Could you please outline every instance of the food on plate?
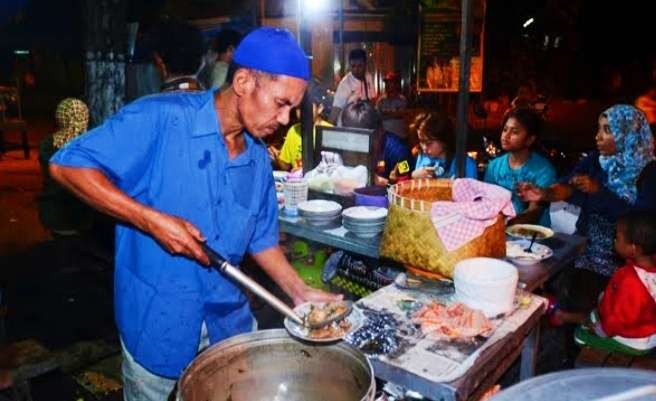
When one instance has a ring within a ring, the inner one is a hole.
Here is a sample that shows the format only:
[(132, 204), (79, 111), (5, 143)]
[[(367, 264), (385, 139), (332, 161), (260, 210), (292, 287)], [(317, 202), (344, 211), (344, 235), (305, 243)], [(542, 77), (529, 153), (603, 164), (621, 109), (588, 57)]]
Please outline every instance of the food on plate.
[(506, 253), (507, 257), (512, 258), (523, 258), (532, 259), (538, 261), (543, 259), (547, 257), (550, 253), (550, 249), (547, 247), (534, 244), (532, 248), (531, 247), (531, 252), (527, 252), (526, 250), (531, 243), (524, 241), (510, 241), (506, 243)]
[(519, 224), (517, 225), (513, 225), (508, 227), (506, 231), (509, 235), (520, 238), (528, 239), (532, 239), (533, 235), (536, 234), (536, 240), (541, 240), (549, 238), (553, 235), (553, 231), (549, 228), (537, 225)]
[(536, 239), (542, 239), (546, 236), (542, 232), (528, 229), (526, 228), (517, 228), (511, 231), (516, 235), (523, 237), (530, 237), (532, 238), (534, 233)]
[(517, 264), (528, 265), (539, 262), (552, 256), (553, 252), (550, 248), (544, 245), (535, 243), (531, 248), (531, 252), (527, 251), (530, 245), (530, 241), (526, 240), (519, 240), (515, 241), (508, 241), (506, 244), (506, 257)]
[(314, 329), (309, 329), (307, 334), (309, 338), (317, 339), (336, 338), (340, 338), (344, 336), (350, 330), (352, 326), (350, 322), (346, 319), (341, 319), (343, 320), (333, 322), (326, 326), (320, 328)]
[(310, 325), (316, 325), (322, 322), (333, 319), (341, 315), (344, 315), (348, 309), (348, 306), (342, 302), (337, 302), (333, 303), (329, 303), (319, 306), (311, 304), (309, 313), (305, 316), (306, 322)]
[(351, 323), (346, 319), (348, 307), (342, 302), (337, 302), (333, 303), (328, 303), (320, 306), (311, 304), (309, 313), (305, 317), (306, 324), (314, 325), (342, 316), (345, 318), (333, 322), (325, 326), (307, 330), (307, 337), (315, 339), (339, 338), (344, 336), (351, 328)]
[(428, 338), (439, 340), (456, 340), (469, 339), (478, 336), (488, 337), (496, 329), (492, 323), (481, 311), (470, 308), (461, 303), (455, 303), (450, 305), (446, 305), (437, 303), (433, 303), (422, 307), (413, 317), (413, 322), (420, 325), (422, 331)]

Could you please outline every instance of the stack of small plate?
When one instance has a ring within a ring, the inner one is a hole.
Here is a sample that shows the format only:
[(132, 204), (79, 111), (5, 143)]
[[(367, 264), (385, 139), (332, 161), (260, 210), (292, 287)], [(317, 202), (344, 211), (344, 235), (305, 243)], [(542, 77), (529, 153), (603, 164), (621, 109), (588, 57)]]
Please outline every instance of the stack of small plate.
[(316, 226), (321, 226), (328, 225), (334, 222), (340, 214), (342, 210), (342, 206), (338, 202), (316, 199), (318, 200), (311, 200), (303, 202), (298, 205), (299, 214), (304, 217), (308, 224)]
[(377, 236), (384, 228), (388, 210), (382, 207), (368, 206), (357, 206), (346, 209), (342, 214), (342, 221), (345, 228), (356, 236), (364, 238), (371, 238)]

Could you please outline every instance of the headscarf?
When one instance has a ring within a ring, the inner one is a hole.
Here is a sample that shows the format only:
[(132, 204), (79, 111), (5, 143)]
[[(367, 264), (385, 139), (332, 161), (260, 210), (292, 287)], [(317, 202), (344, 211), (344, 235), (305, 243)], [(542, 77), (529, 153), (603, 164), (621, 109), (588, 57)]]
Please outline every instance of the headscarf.
[(644, 113), (630, 105), (614, 105), (601, 114), (606, 117), (609, 123), (610, 129), (615, 141), (616, 154), (608, 156), (599, 156), (599, 161), (602, 168), (607, 174), (608, 178), (607, 187), (621, 198), (627, 201), (631, 204), (635, 203), (637, 196), (637, 180), (644, 167), (650, 162), (654, 160), (654, 147), (652, 134)]
[(89, 119), (89, 111), (85, 103), (78, 99), (74, 98), (66, 98), (60, 102), (56, 109), (55, 117), (59, 129), (53, 135), (53, 143), (54, 147), (59, 149), (76, 137), (87, 130)]

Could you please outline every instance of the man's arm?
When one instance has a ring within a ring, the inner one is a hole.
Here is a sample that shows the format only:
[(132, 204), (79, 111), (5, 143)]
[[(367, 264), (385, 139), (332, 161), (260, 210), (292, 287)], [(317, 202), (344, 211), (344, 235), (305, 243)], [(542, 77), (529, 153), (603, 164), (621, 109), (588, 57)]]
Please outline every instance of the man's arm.
[(536, 224), (540, 221), (544, 208), (544, 204), (540, 202), (529, 202), (528, 206), (524, 211), (508, 222), (508, 225), (519, 224)]
[(329, 121), (331, 124), (336, 126), (338, 121), (339, 116), (342, 110), (340, 107), (334, 106), (333, 106), (329, 117)]
[(51, 163), (49, 169), (52, 177), (63, 186), (67, 188), (84, 201), (99, 211), (132, 225), (155, 238), (161, 245), (171, 253), (184, 255), (197, 260), (208, 266), (209, 261), (196, 241), (204, 241), (203, 237), (199, 230), (186, 220), (157, 211), (138, 202), (131, 198), (117, 187), (100, 171), (92, 168), (78, 168), (66, 167)]
[(295, 305), (310, 301), (315, 302), (333, 302), (341, 300), (342, 296), (314, 289), (306, 285), (295, 270), (290, 264), (279, 246), (275, 246), (251, 255), (260, 266), (283, 290), (287, 294), (291, 297)]

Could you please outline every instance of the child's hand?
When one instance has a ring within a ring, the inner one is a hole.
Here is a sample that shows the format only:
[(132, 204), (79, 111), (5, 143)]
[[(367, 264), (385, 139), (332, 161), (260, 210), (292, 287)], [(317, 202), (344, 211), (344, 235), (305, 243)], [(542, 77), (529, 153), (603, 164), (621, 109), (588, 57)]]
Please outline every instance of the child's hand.
[(434, 177), (435, 167), (424, 167), (414, 171), (412, 175), (414, 179), (415, 178), (430, 178)]

